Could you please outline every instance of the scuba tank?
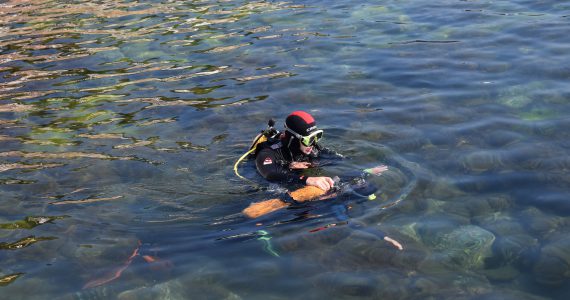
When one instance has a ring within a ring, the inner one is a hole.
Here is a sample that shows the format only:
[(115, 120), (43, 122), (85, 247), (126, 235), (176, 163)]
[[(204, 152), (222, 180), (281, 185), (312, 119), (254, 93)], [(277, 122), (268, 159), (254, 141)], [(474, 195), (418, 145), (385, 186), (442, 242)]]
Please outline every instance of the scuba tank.
[(276, 140), (279, 136), (280, 132), (274, 128), (275, 122), (272, 118), (268, 122), (268, 127), (264, 130), (260, 131), (260, 132), (253, 140), (248, 152), (253, 151), (249, 154), (254, 153), (254, 155), (257, 151), (257, 147), (258, 145), (267, 141), (272, 141)]
[(279, 136), (280, 132), (274, 128), (275, 122), (272, 118), (268, 122), (268, 126), (265, 130), (261, 130), (261, 132), (254, 138), (250, 147), (248, 151), (239, 158), (234, 165), (234, 171), (237, 176), (245, 180), (251, 181), (246, 178), (240, 175), (238, 171), (238, 167), (239, 163), (247, 157), (253, 154), (256, 154), (258, 149), (257, 149), (260, 144), (265, 142), (270, 141), (276, 140)]

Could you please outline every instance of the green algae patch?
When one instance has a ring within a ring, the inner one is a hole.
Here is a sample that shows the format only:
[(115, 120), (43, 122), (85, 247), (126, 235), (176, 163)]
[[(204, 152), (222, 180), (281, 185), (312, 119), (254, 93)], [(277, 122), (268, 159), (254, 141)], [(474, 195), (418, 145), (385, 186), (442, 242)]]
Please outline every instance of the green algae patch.
[(11, 230), (16, 229), (31, 229), (40, 225), (53, 222), (53, 221), (67, 218), (68, 216), (29, 216), (21, 220), (9, 223), (4, 223), (0, 224), (0, 229), (7, 229)]
[(28, 247), (38, 242), (57, 239), (56, 237), (42, 237), (28, 236), (17, 241), (10, 243), (0, 243), (0, 250), (16, 250)]
[(537, 108), (526, 112), (521, 112), (517, 114), (520, 118), (526, 121), (541, 121), (556, 118), (560, 115), (559, 114), (558, 112), (550, 109), (542, 108)]
[(0, 277), (0, 286), (6, 286), (10, 284), (24, 274), (25, 273), (13, 273), (15, 274), (11, 274)]

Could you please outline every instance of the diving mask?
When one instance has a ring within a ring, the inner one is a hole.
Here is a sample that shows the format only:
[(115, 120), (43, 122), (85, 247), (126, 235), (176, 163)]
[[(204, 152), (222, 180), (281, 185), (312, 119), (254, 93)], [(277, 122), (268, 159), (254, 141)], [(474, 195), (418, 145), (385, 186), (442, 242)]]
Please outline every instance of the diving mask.
[(323, 136), (323, 130), (317, 130), (306, 136), (299, 135), (299, 134), (286, 127), (286, 131), (290, 132), (293, 136), (300, 140), (300, 141), (304, 146), (309, 147), (313, 145), (319, 141)]

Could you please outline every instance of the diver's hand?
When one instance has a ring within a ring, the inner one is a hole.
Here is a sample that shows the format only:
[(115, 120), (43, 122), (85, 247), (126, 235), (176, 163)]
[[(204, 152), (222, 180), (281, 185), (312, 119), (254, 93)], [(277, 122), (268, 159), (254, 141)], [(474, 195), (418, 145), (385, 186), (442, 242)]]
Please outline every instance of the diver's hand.
[(295, 162), (291, 162), (289, 166), (290, 169), (306, 169), (312, 167), (312, 164), (309, 162), (297, 162), (293, 161)]
[(326, 192), (327, 191), (333, 187), (335, 183), (333, 179), (330, 177), (308, 177), (306, 181), (306, 185), (310, 186), (314, 186), (319, 188)]
[(388, 170), (388, 166), (384, 165), (381, 165), (371, 168), (365, 170), (365, 172), (370, 174), (379, 176), (380, 175), (384, 172)]
[(392, 244), (392, 245), (400, 250), (403, 250), (403, 246), (397, 241), (387, 236), (385, 236), (384, 239), (386, 241)]

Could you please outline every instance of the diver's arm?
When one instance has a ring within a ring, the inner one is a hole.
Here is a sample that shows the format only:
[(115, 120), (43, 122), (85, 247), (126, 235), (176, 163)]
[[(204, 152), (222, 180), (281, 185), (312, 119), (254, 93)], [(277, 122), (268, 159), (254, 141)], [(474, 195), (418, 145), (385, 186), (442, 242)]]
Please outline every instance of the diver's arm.
[(313, 186), (317, 187), (325, 191), (327, 191), (334, 186), (334, 182), (332, 178), (328, 177), (307, 177), (303, 175), (300, 175), (296, 172), (291, 170), (289, 166), (283, 165), (278, 161), (275, 152), (268, 150), (263, 150), (256, 156), (256, 166), (260, 174), (269, 181), (278, 182), (294, 183)]
[(289, 164), (289, 169), (296, 170), (307, 169), (313, 166), (311, 162), (300, 162), (294, 161)]
[(256, 166), (260, 174), (265, 178), (270, 181), (275, 182), (282, 182), (295, 183), (306, 184), (307, 177), (300, 175), (295, 172), (290, 170), (287, 165), (282, 165), (276, 156), (274, 151), (263, 149), (265, 150), (260, 151), (256, 158)]

